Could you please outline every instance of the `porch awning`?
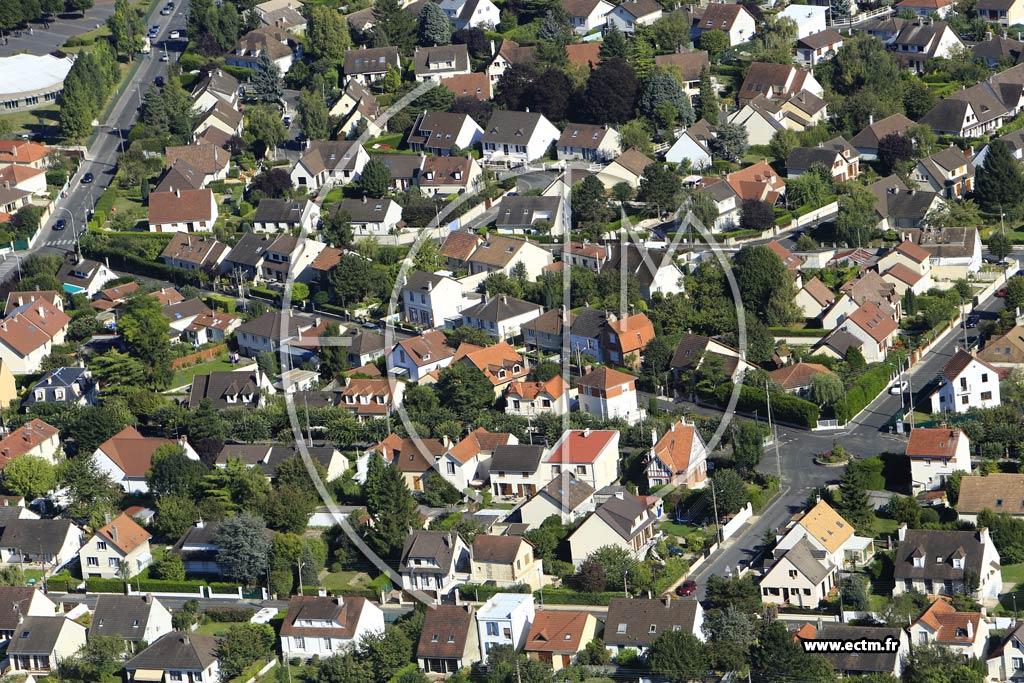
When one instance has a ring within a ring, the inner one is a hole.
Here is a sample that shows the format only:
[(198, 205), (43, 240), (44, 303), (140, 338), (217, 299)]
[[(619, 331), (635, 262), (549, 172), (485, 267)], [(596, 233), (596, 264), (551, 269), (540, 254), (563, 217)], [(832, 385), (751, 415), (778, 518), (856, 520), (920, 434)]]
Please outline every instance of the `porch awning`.
[(163, 680), (164, 670), (136, 669), (132, 678), (133, 681), (143, 681), (157, 683)]

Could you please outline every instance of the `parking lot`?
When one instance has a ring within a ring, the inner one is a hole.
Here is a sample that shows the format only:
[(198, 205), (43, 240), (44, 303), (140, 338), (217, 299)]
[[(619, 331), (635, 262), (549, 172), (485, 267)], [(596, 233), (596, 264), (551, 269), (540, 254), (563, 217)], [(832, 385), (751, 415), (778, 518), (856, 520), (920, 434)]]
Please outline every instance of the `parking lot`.
[(31, 25), (32, 34), (25, 30), (20, 33), (3, 32), (3, 37), (7, 42), (0, 41), (0, 58), (26, 52), (35, 55), (43, 55), (51, 53), (61, 47), (71, 37), (85, 33), (105, 24), (107, 18), (114, 13), (114, 0), (96, 0), (94, 7), (87, 11), (84, 17), (77, 15), (65, 15), (50, 22), (48, 30), (40, 23)]

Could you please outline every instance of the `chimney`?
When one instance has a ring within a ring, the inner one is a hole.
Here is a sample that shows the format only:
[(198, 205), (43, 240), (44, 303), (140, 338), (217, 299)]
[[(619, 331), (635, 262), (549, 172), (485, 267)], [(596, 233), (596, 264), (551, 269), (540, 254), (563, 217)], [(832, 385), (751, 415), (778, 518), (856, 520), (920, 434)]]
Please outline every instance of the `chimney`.
[(651, 431), (651, 441), (653, 447), (657, 444), (658, 438), (657, 432), (656, 428), (652, 428)]
[(152, 593), (148, 593), (143, 596), (143, 601), (147, 604), (151, 604), (153, 601), (153, 595)]
[(969, 618), (967, 621), (967, 637), (973, 640), (974, 636), (973, 622)]
[(338, 606), (343, 606), (344, 604), (344, 596), (340, 595), (335, 597), (335, 601)]
[(617, 491), (614, 493), (614, 497), (620, 500), (624, 500), (624, 493), (621, 491)]
[(664, 602), (666, 609), (670, 609), (671, 607), (672, 600), (670, 595), (666, 595), (663, 602)]
[(873, 114), (869, 114), (869, 125), (873, 125), (874, 123), (874, 116)]
[(991, 543), (989, 531), (988, 527), (983, 527), (978, 530), (978, 534), (979, 542), (983, 545), (987, 545)]
[(898, 539), (900, 543), (904, 542), (906, 534), (908, 528), (906, 523), (901, 523), (898, 529)]
[(367, 198), (365, 194), (364, 194), (362, 198), (362, 203), (365, 204), (367, 203)]
[(591, 428), (587, 428), (583, 430), (582, 435), (585, 438), (590, 436), (592, 432)]
[(176, 189), (175, 191), (176, 197), (180, 199), (181, 195), (181, 193), (180, 189)]
[(490, 53), (492, 56), (496, 54), (495, 44), (494, 40), (490, 40)]
[(116, 525), (112, 525), (111, 528), (111, 537), (114, 543), (117, 544), (118, 542), (118, 533)]
[(180, 638), (179, 637), (179, 642), (185, 645), (189, 645), (190, 644), (190, 640), (188, 634), (182, 634)]
[(38, 314), (41, 319), (45, 319), (45, 310), (44, 308), (41, 304), (37, 309)]

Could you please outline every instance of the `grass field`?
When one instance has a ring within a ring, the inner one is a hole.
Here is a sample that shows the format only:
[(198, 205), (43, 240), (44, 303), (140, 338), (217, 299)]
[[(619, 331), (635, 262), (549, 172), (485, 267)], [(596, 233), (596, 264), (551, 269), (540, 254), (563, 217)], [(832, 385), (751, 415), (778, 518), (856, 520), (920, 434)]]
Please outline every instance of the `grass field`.
[(171, 385), (172, 388), (177, 388), (190, 383), (195, 375), (200, 374), (206, 374), (217, 371), (229, 371), (237, 367), (224, 358), (220, 358), (179, 370), (174, 376)]
[(344, 572), (328, 573), (321, 576), (321, 586), (329, 591), (338, 592), (350, 589), (362, 589), (369, 585), (371, 578), (367, 573), (354, 571), (342, 571)]
[(1019, 584), (1024, 583), (1024, 563), (1004, 565), (1001, 570), (1003, 583), (1013, 584), (1015, 587)]

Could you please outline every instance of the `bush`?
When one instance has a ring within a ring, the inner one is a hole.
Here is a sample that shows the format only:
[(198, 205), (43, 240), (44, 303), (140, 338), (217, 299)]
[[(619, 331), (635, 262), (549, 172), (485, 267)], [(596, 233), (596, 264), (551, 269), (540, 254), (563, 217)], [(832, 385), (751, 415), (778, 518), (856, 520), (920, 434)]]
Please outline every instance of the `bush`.
[(238, 607), (219, 607), (208, 609), (205, 613), (207, 620), (211, 622), (248, 622), (256, 612), (256, 610)]
[(119, 593), (123, 594), (125, 591), (125, 582), (120, 579), (90, 578), (86, 580), (86, 591), (89, 593)]
[(926, 507), (921, 510), (920, 520), (922, 525), (929, 524), (938, 524), (941, 520), (939, 513), (934, 508)]
[(57, 169), (53, 169), (45, 171), (46, 182), (48, 185), (59, 186), (63, 186), (67, 179), (67, 174), (65, 171)]
[(893, 376), (898, 373), (900, 360), (894, 354), (884, 361), (869, 368), (857, 378), (846, 394), (846, 400), (838, 403), (834, 407), (835, 415), (841, 422), (845, 422), (856, 415), (881, 393), (887, 388)]
[(204, 584), (202, 581), (175, 581), (150, 579), (148, 580), (141, 580), (137, 582), (139, 590), (151, 592), (183, 593), (196, 594), (200, 593)]
[[(543, 593), (543, 599), (546, 604), (607, 606), (612, 598), (625, 597), (624, 592), (607, 592), (585, 593), (565, 588), (544, 588)], [(535, 594), (539, 603), (540, 590)]]
[[(820, 408), (815, 404), (795, 396), (776, 393), (772, 398), (772, 416), (779, 422), (810, 428), (816, 427)], [(763, 415), (767, 414), (766, 397), (762, 389), (743, 385), (736, 408), (741, 412), (751, 414), (756, 412)], [(714, 395), (704, 397), (715, 401), (720, 406), (727, 406), (734, 387), (732, 383), (726, 382), (715, 389)]]

